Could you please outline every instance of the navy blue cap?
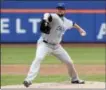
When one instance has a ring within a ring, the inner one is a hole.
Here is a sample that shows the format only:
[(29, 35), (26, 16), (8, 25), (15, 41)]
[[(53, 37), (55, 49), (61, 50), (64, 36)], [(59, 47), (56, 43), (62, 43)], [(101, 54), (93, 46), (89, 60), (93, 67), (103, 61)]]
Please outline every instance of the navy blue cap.
[(65, 9), (65, 4), (63, 3), (58, 3), (57, 7), (55, 8), (60, 9), (66, 10)]

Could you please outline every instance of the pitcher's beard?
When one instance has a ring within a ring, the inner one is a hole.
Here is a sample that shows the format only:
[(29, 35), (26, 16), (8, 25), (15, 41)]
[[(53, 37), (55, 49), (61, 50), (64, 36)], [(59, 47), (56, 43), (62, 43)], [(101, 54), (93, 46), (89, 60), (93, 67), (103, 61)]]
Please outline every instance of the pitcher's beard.
[(59, 17), (63, 17), (65, 15), (63, 14), (58, 14)]

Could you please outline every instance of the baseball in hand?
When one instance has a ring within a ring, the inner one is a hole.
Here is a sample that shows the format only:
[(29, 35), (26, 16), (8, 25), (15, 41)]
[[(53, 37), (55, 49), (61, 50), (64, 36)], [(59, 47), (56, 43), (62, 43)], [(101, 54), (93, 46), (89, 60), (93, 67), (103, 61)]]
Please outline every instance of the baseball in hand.
[(82, 36), (86, 36), (86, 32), (82, 32), (81, 35)]

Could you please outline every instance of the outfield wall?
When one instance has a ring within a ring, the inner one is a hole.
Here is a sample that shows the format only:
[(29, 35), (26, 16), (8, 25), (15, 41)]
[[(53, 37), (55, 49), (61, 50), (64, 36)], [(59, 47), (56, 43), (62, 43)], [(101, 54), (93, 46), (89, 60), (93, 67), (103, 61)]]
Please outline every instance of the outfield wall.
[[(1, 41), (2, 43), (17, 42), (24, 42), (33, 43), (37, 41), (40, 35), (39, 24), (43, 15), (43, 13), (50, 12), (54, 12), (56, 6), (59, 1), (5, 1), (1, 3)], [(106, 2), (104, 1), (64, 1), (66, 0), (62, 1), (64, 2), (67, 8), (67, 12), (66, 17), (72, 20), (81, 26), (87, 32), (87, 36), (85, 37), (81, 37), (79, 33), (75, 29), (69, 30), (66, 33), (63, 38), (63, 42), (101, 42), (106, 43)]]

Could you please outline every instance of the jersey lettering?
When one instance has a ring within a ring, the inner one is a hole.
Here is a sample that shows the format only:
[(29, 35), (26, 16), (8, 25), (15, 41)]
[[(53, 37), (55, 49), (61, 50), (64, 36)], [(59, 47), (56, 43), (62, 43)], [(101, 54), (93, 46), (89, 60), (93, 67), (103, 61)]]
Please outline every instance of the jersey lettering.
[(63, 27), (59, 26), (58, 26), (56, 30), (63, 32), (64, 31)]

